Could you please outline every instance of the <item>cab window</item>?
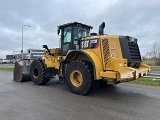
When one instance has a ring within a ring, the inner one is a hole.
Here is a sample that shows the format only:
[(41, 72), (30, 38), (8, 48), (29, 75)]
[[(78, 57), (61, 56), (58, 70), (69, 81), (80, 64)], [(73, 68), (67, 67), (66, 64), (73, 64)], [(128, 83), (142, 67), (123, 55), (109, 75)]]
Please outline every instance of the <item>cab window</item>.
[(75, 40), (79, 39), (80, 38), (89, 36), (90, 33), (88, 32), (90, 31), (84, 28), (83, 29), (81, 28), (76, 27), (78, 28), (76, 28), (75, 26), (74, 31), (74, 36), (73, 36)]
[(71, 29), (66, 28), (65, 30), (64, 28), (64, 42), (71, 42)]

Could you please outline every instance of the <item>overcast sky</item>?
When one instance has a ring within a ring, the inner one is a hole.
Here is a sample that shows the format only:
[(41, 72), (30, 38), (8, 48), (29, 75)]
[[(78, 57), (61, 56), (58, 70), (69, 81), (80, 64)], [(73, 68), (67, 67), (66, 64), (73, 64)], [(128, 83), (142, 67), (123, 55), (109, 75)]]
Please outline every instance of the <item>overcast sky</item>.
[(115, 35), (127, 35), (132, 36), (138, 39), (141, 54), (145, 54), (149, 50), (150, 50), (154, 41), (160, 40), (160, 1), (158, 0), (111, 0), (0, 0), (0, 58), (5, 58), (5, 55), (8, 54), (18, 53), (22, 48), (22, 25), (30, 25), (31, 27), (23, 26), (24, 42), (24, 50), (31, 48), (36, 49), (41, 49), (43, 44), (47, 44), (49, 48), (59, 47), (59, 36), (57, 36), (57, 26), (65, 23), (77, 21), (83, 23), (93, 26), (92, 32), (98, 32), (98, 26), (104, 21), (106, 24), (105, 33)]

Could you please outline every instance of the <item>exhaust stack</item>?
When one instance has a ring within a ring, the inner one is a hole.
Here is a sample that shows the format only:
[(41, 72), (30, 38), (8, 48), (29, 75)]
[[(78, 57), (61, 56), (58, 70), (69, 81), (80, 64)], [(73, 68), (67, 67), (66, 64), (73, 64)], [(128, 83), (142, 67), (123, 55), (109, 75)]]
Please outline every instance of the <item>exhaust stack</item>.
[(103, 22), (99, 27), (99, 35), (103, 35), (104, 34), (105, 22)]

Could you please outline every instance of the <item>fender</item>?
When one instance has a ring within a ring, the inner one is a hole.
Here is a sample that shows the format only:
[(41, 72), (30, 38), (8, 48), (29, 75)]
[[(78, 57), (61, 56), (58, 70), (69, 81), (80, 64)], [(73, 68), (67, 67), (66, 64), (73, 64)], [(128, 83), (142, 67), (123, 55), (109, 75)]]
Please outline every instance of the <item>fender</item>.
[(73, 56), (77, 54), (76, 53), (78, 54), (81, 53), (87, 56), (89, 60), (92, 64), (93, 65), (94, 79), (97, 80), (102, 79), (101, 75), (100, 77), (100, 72), (103, 71), (102, 60), (101, 62), (97, 55), (93, 52), (89, 50), (84, 50), (86, 51), (82, 50), (75, 50), (77, 51), (72, 50), (71, 51), (70, 50), (66, 56), (66, 60), (65, 58), (66, 61), (69, 57), (69, 56)]

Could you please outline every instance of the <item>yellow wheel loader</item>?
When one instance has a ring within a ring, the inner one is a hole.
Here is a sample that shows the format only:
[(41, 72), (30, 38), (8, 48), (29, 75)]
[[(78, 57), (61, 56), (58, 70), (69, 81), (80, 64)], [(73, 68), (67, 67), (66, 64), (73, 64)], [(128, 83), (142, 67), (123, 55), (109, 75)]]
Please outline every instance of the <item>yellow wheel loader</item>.
[(91, 26), (77, 22), (69, 23), (58, 26), (58, 36), (60, 33), (60, 48), (49, 49), (46, 44), (42, 47), (46, 49), (43, 57), (32, 60), (27, 60), (29, 61), (23, 60), (15, 64), (14, 75), (14, 81), (22, 81), (31, 79), (35, 85), (41, 85), (45, 84), (53, 77), (57, 75), (59, 76), (59, 82), (65, 82), (68, 86), (71, 91), (72, 92), (80, 95), (84, 95), (92, 91), (98, 83), (104, 81), (108, 84), (114, 85), (122, 82), (126, 82), (131, 81), (148, 74), (150, 72), (150, 68), (148, 65), (142, 64), (141, 57), (139, 49), (136, 38), (128, 36), (108, 35), (103, 33), (105, 25), (104, 21), (99, 27), (99, 33), (90, 33), (92, 26)]

